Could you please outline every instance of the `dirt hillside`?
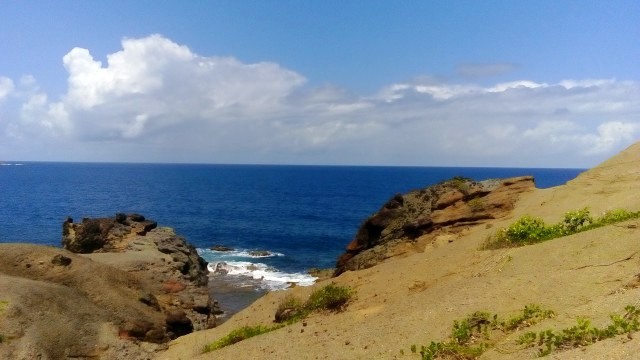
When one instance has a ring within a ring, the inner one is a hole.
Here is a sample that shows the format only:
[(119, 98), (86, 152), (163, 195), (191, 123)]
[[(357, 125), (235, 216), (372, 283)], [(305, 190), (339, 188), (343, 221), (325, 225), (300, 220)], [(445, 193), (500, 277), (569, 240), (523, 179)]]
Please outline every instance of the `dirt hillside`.
[[(612, 209), (640, 210), (640, 197), (634, 192), (640, 187), (640, 142), (563, 186), (523, 193), (509, 216), (464, 231), (452, 242), (426, 244), (424, 251), (401, 258), (391, 259), (368, 269), (346, 272), (338, 277), (315, 285), (319, 287), (331, 281), (354, 288), (357, 294), (345, 311), (337, 314), (315, 314), (306, 320), (210, 353), (201, 354), (202, 347), (243, 325), (272, 324), (277, 306), (286, 295), (307, 296), (311, 289), (299, 288), (268, 294), (217, 328), (191, 334), (171, 342), (168, 350), (158, 355), (160, 359), (412, 359), (420, 357), (410, 352), (411, 344), (428, 345), (430, 341), (444, 341), (449, 337), (453, 321), (477, 311), (485, 311), (507, 317), (514, 315), (527, 304), (536, 304), (554, 311), (558, 315), (527, 330), (558, 329), (574, 325), (579, 317), (587, 317), (596, 325), (605, 325), (611, 313), (620, 313), (626, 305), (640, 305), (640, 290), (635, 286), (640, 267), (639, 220), (633, 220), (525, 247), (494, 250), (479, 250), (486, 237), (526, 214), (538, 216), (551, 223), (558, 222), (567, 211), (588, 207), (595, 216)], [(552, 353), (551, 359), (630, 359), (640, 350), (640, 334), (630, 337), (620, 336), (588, 346)], [(481, 359), (534, 359), (535, 352), (514, 343), (523, 330), (497, 338), (497, 346), (481, 355)]]

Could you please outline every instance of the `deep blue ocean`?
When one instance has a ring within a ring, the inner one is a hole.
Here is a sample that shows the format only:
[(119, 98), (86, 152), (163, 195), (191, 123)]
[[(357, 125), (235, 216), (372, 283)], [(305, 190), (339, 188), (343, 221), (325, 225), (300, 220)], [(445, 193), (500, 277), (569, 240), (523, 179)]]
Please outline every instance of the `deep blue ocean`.
[[(141, 164), (71, 163), (43, 163), (30, 162), (12, 166), (0, 166), (0, 242), (25, 242), (59, 246), (61, 238), (61, 224), (69, 216), (78, 222), (84, 217), (107, 217), (119, 212), (136, 212), (156, 221), (161, 225), (172, 227), (200, 250), (201, 254), (211, 262), (262, 264), (264, 268), (256, 269), (277, 272), (282, 277), (303, 273), (310, 268), (327, 268), (333, 266), (337, 257), (353, 237), (362, 221), (393, 195), (424, 187), (455, 176), (464, 176), (478, 180), (533, 174), (538, 187), (543, 188), (559, 185), (575, 177), (584, 170), (574, 169), (400, 167), (300, 166)], [(238, 250), (232, 253), (222, 253), (206, 250), (217, 243)], [(247, 256), (249, 250), (268, 250), (273, 256), (261, 258)]]

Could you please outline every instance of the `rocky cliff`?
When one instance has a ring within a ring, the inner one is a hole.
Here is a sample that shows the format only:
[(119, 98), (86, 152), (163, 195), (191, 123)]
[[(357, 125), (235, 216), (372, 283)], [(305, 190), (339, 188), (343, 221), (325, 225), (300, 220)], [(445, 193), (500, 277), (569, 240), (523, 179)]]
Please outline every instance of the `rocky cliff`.
[[(158, 228), (157, 223), (137, 214), (117, 214), (114, 218), (83, 219), (81, 223), (73, 223), (72, 218), (64, 222), (62, 244), (64, 248), (73, 252), (85, 254), (95, 260), (109, 263), (144, 278), (155, 287), (155, 299), (148, 299), (158, 310), (166, 314), (167, 333), (171, 339), (196, 330), (201, 330), (215, 326), (215, 315), (218, 310), (217, 303), (209, 296), (207, 263), (197, 253), (195, 248), (169, 228)], [(134, 255), (144, 250), (156, 253), (152, 261), (144, 261)], [(130, 261), (124, 253), (132, 253), (134, 260)]]
[(206, 263), (191, 245), (169, 228), (158, 228), (155, 222), (147, 220), (141, 215), (118, 215), (113, 218), (85, 219), (78, 224), (69, 219), (63, 224), (63, 249), (26, 244), (0, 244), (0, 358), (24, 359), (99, 358), (149, 359), (155, 351), (163, 349), (168, 341), (197, 330), (207, 329), (216, 326), (217, 304), (209, 294)]
[(354, 238), (337, 261), (335, 275), (339, 275), (345, 271), (368, 268), (388, 258), (410, 253), (422, 251), (424, 247), (437, 242), (452, 242), (471, 227), (483, 224), (487, 221), (503, 217), (509, 213), (521, 193), (535, 189), (534, 179), (528, 176), (497, 180), (489, 180), (478, 182), (465, 178), (454, 178), (429, 187), (404, 194), (397, 194), (384, 204), (382, 208), (363, 222)]

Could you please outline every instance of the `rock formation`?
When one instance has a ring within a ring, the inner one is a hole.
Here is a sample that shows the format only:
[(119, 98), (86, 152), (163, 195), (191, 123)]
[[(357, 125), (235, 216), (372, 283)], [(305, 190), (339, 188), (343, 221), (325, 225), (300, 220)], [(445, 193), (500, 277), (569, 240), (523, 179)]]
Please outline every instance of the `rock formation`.
[(24, 359), (103, 358), (149, 359), (155, 351), (163, 349), (168, 341), (195, 331), (214, 327), (219, 309), (209, 292), (206, 262), (198, 256), (196, 250), (170, 228), (158, 228), (155, 222), (147, 220), (142, 216), (117, 214), (114, 218), (86, 219), (76, 225), (70, 218), (63, 225), (63, 245), (65, 249), (25, 244), (0, 244), (0, 358)]
[(500, 180), (489, 180), (477, 182), (470, 179), (457, 177), (423, 189), (395, 195), (377, 212), (366, 220), (360, 227), (355, 237), (337, 261), (335, 277), (345, 271), (371, 267), (388, 258), (412, 251), (422, 251), (426, 245), (439, 240), (454, 241), (462, 231), (490, 220), (506, 216), (513, 207), (520, 193), (531, 190), (535, 188), (533, 177), (527, 176)]
[[(93, 253), (92, 259), (106, 261), (128, 271), (150, 279), (157, 285), (155, 296), (159, 301), (153, 300), (154, 295), (147, 295), (148, 301), (158, 305), (158, 310), (166, 314), (167, 335), (172, 338), (197, 330), (205, 329), (215, 326), (215, 315), (218, 311), (217, 304), (210, 297), (208, 289), (207, 263), (197, 253), (195, 248), (169, 228), (157, 228), (157, 223), (137, 214), (118, 214), (113, 218), (84, 219), (81, 223), (75, 224), (71, 218), (64, 222), (62, 243), (64, 248), (73, 252), (86, 254)], [(137, 253), (144, 250), (155, 252), (154, 260), (159, 258), (160, 262), (136, 260), (130, 263), (123, 254), (129, 252)]]

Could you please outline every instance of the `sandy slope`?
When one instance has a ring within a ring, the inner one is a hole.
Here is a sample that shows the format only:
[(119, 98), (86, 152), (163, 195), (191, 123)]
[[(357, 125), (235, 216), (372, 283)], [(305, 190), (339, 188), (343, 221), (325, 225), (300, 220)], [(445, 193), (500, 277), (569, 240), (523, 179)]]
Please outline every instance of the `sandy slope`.
[[(271, 324), (275, 310), (284, 292), (270, 293), (217, 328), (189, 335), (172, 342), (168, 350), (160, 355), (160, 359), (373, 359), (418, 358), (409, 351), (411, 344), (427, 344), (431, 340), (444, 340), (449, 334), (452, 322), (478, 310), (510, 316), (531, 302), (554, 310), (559, 316), (536, 326), (533, 330), (573, 325), (578, 316), (590, 317), (595, 324), (605, 324), (610, 313), (619, 312), (628, 304), (640, 304), (640, 288), (623, 289), (639, 271), (640, 247), (638, 232), (639, 221), (632, 221), (526, 247), (480, 252), (479, 247), (489, 234), (524, 214), (538, 215), (551, 222), (557, 222), (566, 211), (587, 207), (597, 215), (607, 210), (620, 208), (640, 210), (640, 197), (634, 192), (640, 186), (640, 142), (597, 167), (584, 173), (566, 185), (550, 189), (536, 191), (523, 195), (511, 217), (487, 226), (470, 229), (467, 235), (452, 243), (428, 247), (425, 252), (400, 259), (393, 259), (369, 269), (345, 273), (332, 281), (357, 289), (357, 296), (344, 313), (314, 315), (306, 321), (306, 326), (300, 323), (253, 338), (209, 354), (200, 354), (202, 346), (243, 325)], [(587, 347), (553, 354), (553, 359), (630, 359), (640, 350), (640, 333), (634, 339), (616, 338)], [(501, 339), (498, 348), (483, 354), (484, 359), (524, 359), (533, 357), (531, 350), (521, 350), (514, 344), (517, 333)], [(289, 291), (302, 297), (309, 293), (309, 288), (296, 288)]]

